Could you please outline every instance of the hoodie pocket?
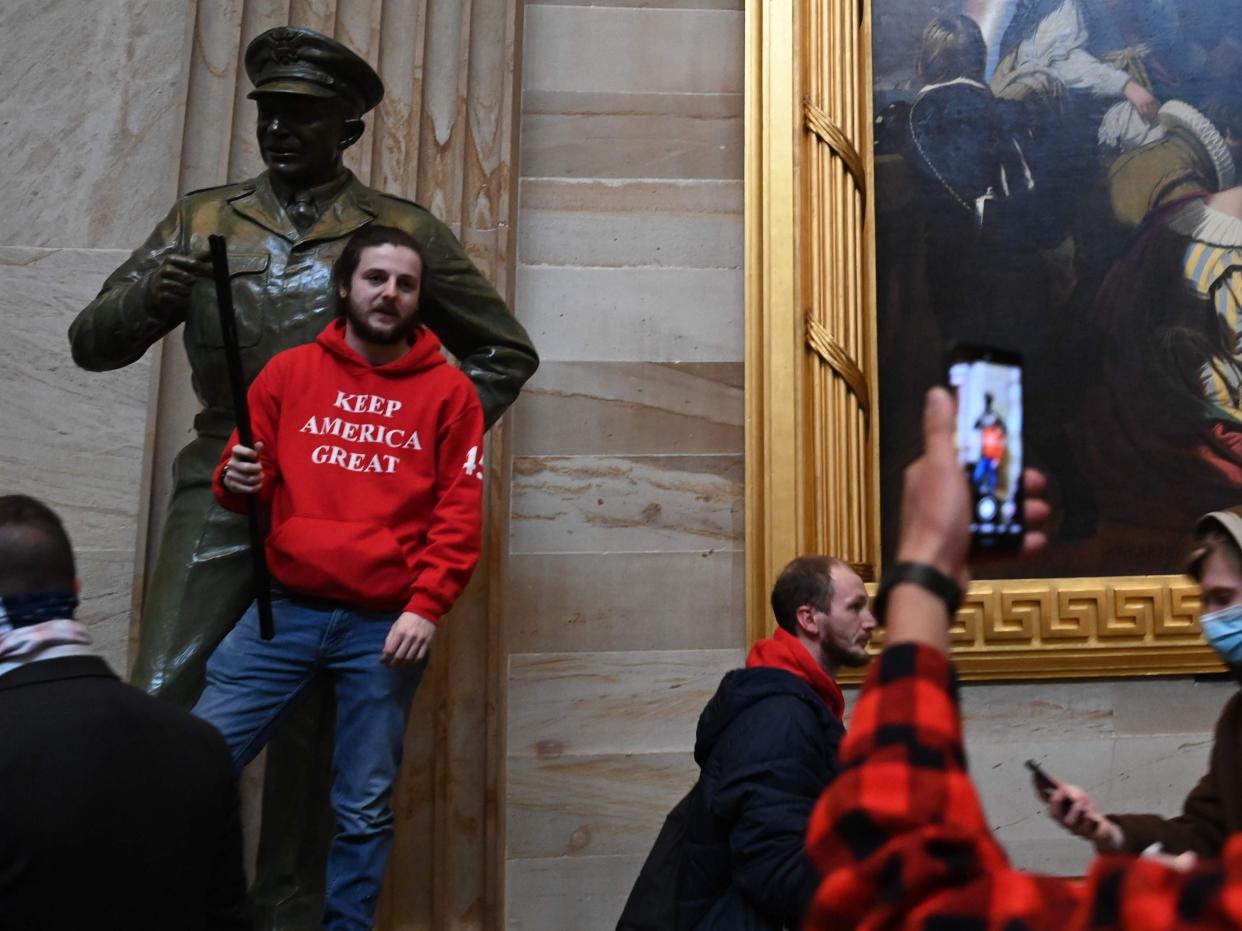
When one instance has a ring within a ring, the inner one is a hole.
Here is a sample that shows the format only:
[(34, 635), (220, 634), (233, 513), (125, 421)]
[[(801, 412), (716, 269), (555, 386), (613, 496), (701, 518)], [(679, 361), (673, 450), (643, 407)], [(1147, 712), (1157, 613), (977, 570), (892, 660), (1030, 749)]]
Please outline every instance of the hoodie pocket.
[(297, 592), (361, 605), (394, 606), (407, 600), (413, 575), (399, 543), (387, 527), (373, 523), (294, 515), (284, 522), (267, 540), (267, 550), (270, 571), (284, 584)]

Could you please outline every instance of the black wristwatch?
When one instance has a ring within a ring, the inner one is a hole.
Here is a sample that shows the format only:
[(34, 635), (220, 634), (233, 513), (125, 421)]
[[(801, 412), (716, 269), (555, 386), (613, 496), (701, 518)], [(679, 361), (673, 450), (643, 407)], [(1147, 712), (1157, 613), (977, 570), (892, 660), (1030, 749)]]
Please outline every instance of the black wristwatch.
[(923, 563), (901, 562), (890, 566), (884, 570), (880, 584), (874, 600), (873, 612), (880, 626), (885, 625), (885, 614), (888, 597), (892, 589), (899, 584), (914, 584), (923, 588), (944, 602), (950, 622), (960, 607), (964, 597), (962, 589), (950, 578), (931, 566)]

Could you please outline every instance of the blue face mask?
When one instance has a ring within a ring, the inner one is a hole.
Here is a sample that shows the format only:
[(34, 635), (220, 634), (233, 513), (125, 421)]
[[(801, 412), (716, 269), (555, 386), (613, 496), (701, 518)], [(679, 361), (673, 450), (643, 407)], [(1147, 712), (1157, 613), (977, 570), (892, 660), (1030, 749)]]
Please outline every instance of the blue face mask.
[(1242, 604), (1238, 604), (1201, 615), (1199, 623), (1205, 638), (1227, 664), (1234, 665), (1242, 665)]

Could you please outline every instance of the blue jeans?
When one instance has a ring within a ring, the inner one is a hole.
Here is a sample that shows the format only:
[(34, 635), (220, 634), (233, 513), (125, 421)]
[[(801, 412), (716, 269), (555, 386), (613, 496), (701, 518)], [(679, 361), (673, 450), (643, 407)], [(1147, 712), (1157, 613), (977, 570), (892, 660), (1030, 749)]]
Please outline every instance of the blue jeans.
[(389, 802), (402, 757), (403, 739), (410, 705), (426, 663), (393, 668), (380, 664), (380, 650), (399, 612), (369, 612), (331, 603), (278, 598), (272, 603), (276, 637), (264, 642), (259, 635), (257, 605), (252, 604), (207, 662), (206, 687), (192, 713), (214, 725), (223, 734), (238, 772), (257, 755), (283, 719), (292, 711), (316, 675), (326, 674), (334, 684), (337, 711), (332, 800), (338, 827), (327, 861), (324, 927), (328, 931), (370, 931), (392, 840), (394, 819)]

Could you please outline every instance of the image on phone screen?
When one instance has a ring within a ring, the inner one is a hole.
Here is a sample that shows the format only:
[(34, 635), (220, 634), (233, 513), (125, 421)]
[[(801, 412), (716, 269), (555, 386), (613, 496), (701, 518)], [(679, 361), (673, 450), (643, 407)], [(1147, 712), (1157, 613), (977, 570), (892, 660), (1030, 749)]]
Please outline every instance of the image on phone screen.
[(1021, 479), (1023, 464), (1023, 401), (1020, 363), (1013, 354), (1000, 351), (958, 349), (949, 365), (949, 384), (957, 393), (957, 446), (959, 460), (967, 475), (972, 495), (971, 532), (976, 548), (1015, 549), (1020, 546), (1023, 529), (1021, 518)]

